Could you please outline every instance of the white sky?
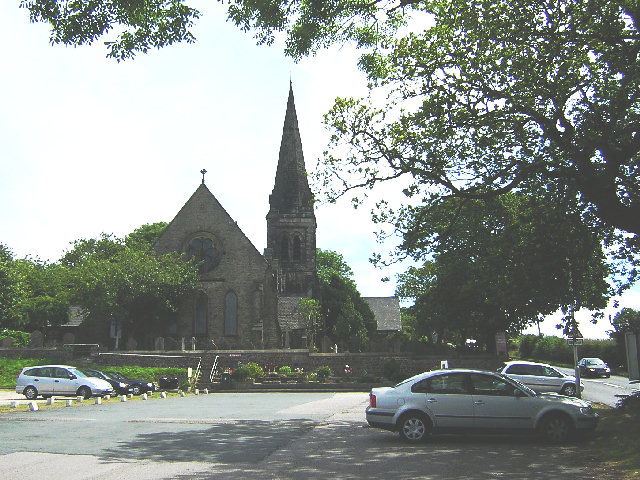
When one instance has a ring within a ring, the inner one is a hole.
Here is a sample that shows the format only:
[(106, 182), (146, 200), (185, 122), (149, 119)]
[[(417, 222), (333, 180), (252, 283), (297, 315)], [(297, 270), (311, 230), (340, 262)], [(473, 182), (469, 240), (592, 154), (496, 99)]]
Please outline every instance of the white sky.
[[(226, 22), (224, 9), (217, 1), (189, 0), (202, 14), (194, 30), (198, 43), (172, 46), (120, 63), (105, 58), (106, 49), (101, 42), (91, 47), (72, 48), (49, 45), (47, 25), (29, 23), (28, 14), (16, 0), (0, 2), (0, 37), (2, 74), (0, 78), (0, 240), (18, 257), (31, 256), (56, 262), (74, 239), (98, 237), (103, 231), (122, 237), (144, 223), (171, 221), (201, 182), (200, 170), (205, 167), (208, 187), (261, 253), (265, 246), (268, 197), (273, 187), (290, 77), (292, 81), (307, 170), (312, 172), (328, 143), (328, 133), (322, 125), (322, 116), (330, 109), (336, 96), (358, 96), (366, 94), (366, 81), (355, 65), (356, 54), (348, 48), (330, 50), (296, 64), (284, 56), (281, 46), (257, 47), (251, 35)], [(318, 222), (317, 247), (340, 252), (355, 273), (355, 280), (363, 296), (393, 296), (396, 283), (379, 280), (404, 269), (379, 270), (370, 265), (367, 258), (375, 251), (387, 252), (391, 248), (377, 246), (368, 208), (353, 210), (347, 200), (336, 205), (320, 205), (316, 212)], [(579, 324), (589, 338), (602, 338), (611, 327), (604, 322), (593, 329), (583, 320)], [(620, 305), (640, 309), (640, 292), (637, 288), (623, 299)], [(554, 334), (552, 319), (543, 328), (544, 333)]]

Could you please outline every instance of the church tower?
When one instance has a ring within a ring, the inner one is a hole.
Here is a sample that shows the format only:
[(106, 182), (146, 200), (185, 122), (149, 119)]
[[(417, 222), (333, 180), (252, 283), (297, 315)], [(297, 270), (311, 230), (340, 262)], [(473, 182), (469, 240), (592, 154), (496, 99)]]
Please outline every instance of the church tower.
[(289, 92), (274, 188), (269, 198), (270, 209), (267, 215), (267, 247), (265, 251), (265, 257), (271, 264), (277, 276), (278, 294), (313, 297), (316, 292), (317, 279), (316, 260), (316, 220), (314, 212), (313, 197), (308, 182), (294, 101), (292, 83)]

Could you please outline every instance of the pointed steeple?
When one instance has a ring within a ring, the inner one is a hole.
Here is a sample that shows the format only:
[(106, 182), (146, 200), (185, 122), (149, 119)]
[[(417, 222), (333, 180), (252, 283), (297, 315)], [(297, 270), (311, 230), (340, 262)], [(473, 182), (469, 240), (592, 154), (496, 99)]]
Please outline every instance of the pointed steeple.
[(265, 251), (265, 257), (272, 267), (277, 280), (277, 290), (280, 295), (305, 295), (312, 298), (317, 289), (316, 252), (316, 221), (313, 205), (313, 199), (307, 178), (291, 82), (289, 93), (274, 187), (269, 199), (270, 209), (267, 215), (267, 247)]
[(270, 203), (271, 211), (277, 211), (281, 213), (313, 212), (312, 195), (308, 183), (296, 111), (291, 81), (284, 124), (274, 188), (270, 197)]

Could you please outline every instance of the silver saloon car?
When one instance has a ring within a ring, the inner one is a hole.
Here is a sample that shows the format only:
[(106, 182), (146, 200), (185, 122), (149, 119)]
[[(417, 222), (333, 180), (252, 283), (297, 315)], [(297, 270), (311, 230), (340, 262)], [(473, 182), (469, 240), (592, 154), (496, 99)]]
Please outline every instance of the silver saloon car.
[(113, 387), (105, 380), (89, 377), (74, 367), (65, 365), (43, 365), (24, 368), (18, 376), (15, 389), (16, 393), (24, 395), (27, 399), (32, 400), (40, 396), (44, 398), (55, 396), (80, 396), (87, 398), (94, 396), (102, 396), (113, 393)]
[[(524, 361), (511, 361), (503, 364), (498, 371), (524, 384), (539, 393), (548, 392), (554, 392), (569, 396), (576, 396), (576, 379), (573, 375), (568, 375), (547, 364)], [(584, 391), (584, 385), (581, 381), (581, 391)]]
[(370, 426), (399, 432), (402, 438), (411, 442), (418, 442), (426, 439), (431, 432), (442, 432), (471, 431), (513, 433), (526, 432), (538, 434), (549, 442), (556, 443), (567, 441), (575, 432), (592, 432), (596, 427), (599, 418), (589, 403), (578, 399), (554, 394), (539, 394), (518, 382), (498, 373), (473, 370), (438, 370), (423, 373), (408, 379), (393, 387), (373, 388), (370, 394), (370, 404), (366, 410), (366, 419)]

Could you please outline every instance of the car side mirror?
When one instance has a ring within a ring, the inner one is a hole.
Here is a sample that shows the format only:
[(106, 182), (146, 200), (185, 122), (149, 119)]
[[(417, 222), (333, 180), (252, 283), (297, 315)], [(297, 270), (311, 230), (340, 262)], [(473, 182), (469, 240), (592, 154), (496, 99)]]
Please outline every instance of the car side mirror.
[(73, 374), (70, 374), (68, 378), (71, 380), (73, 380), (77, 378), (77, 376)]

